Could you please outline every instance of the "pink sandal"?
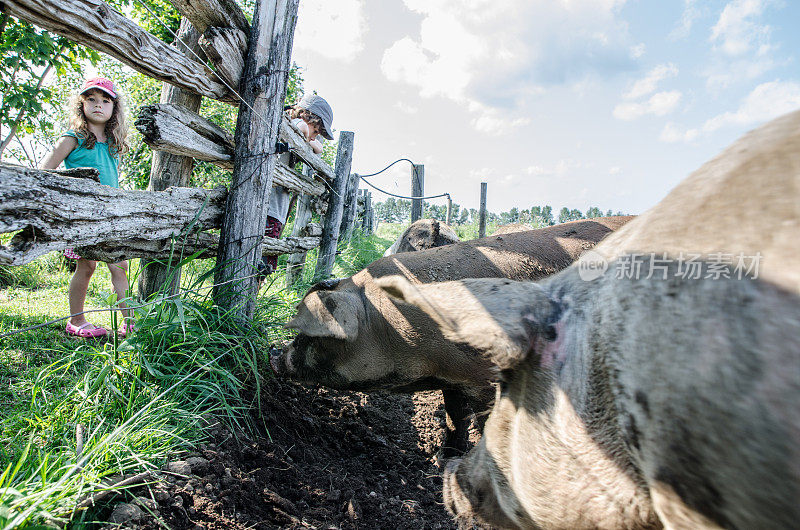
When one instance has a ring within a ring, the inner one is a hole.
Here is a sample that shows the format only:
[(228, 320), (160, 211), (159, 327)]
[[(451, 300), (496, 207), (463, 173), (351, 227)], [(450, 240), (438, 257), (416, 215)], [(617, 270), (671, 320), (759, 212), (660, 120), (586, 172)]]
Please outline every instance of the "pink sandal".
[(133, 323), (126, 323), (128, 324), (123, 323), (123, 325), (119, 328), (117, 332), (119, 337), (123, 338), (134, 331), (134, 327)]
[(109, 332), (103, 327), (86, 322), (80, 326), (76, 326), (69, 322), (66, 323), (66, 331), (68, 334), (82, 338), (96, 338), (105, 336)]

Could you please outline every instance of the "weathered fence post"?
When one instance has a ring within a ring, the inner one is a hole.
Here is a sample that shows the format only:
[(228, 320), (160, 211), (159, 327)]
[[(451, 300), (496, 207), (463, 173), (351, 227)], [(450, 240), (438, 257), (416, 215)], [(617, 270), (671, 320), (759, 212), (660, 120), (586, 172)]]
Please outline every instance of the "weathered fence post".
[(344, 208), (340, 230), (339, 238), (339, 242), (347, 242), (351, 239), (354, 226), (354, 221), (356, 216), (358, 187), (360, 182), (360, 178), (357, 174), (353, 173), (348, 180), (344, 203)]
[(452, 199), (450, 195), (447, 195), (446, 221), (446, 223), (449, 227), (452, 223)]
[(323, 233), (319, 249), (314, 278), (314, 282), (319, 281), (330, 277), (334, 263), (344, 204), (344, 197), (348, 180), (349, 180), (354, 140), (354, 132), (342, 131), (339, 136), (338, 147), (330, 200), (324, 219)]
[[(312, 216), (311, 205), (311, 196), (307, 194), (301, 194), (298, 199), (296, 208), (295, 219), (291, 236), (298, 237), (302, 236)], [(302, 277), (307, 253), (293, 253), (287, 256), (286, 281), (287, 288), (290, 288), (298, 278)], [(304, 164), (306, 174), (310, 176), (313, 172), (313, 168)]]
[(364, 216), (365, 220), (365, 234), (371, 235), (374, 231), (374, 212), (371, 200), (372, 194), (370, 191), (366, 191), (365, 196), (365, 212)]
[[(188, 187), (195, 160), (191, 157), (172, 154), (165, 151), (153, 151), (150, 178), (148, 191), (162, 191), (171, 186), (180, 187)], [(138, 287), (139, 297), (145, 299), (162, 289), (168, 295), (178, 293), (181, 271), (167, 264), (142, 257)], [(193, 112), (198, 112), (201, 105), (201, 96), (163, 82), (160, 102), (182, 105)], [(183, 17), (175, 44), (181, 50), (185, 46), (202, 58), (206, 56), (198, 44), (200, 34), (190, 23), (187, 18)], [(169, 279), (169, 286), (165, 286)]]
[(229, 283), (215, 287), (214, 300), (225, 308), (234, 308), (239, 317), (249, 317), (253, 313), (258, 286), (255, 275), (262, 258), (261, 251), (266, 224), (267, 208), (276, 160), (274, 154), (279, 133), (299, 0), (257, 0), (254, 13), (251, 32), (240, 89), (244, 101), (239, 107), (235, 140), (236, 148), (232, 181), (226, 204), (226, 211), (221, 230), (215, 284)]
[[(412, 184), (411, 197), (420, 197), (424, 196), (424, 165), (420, 164), (413, 164), (412, 169)], [(411, 222), (417, 221), (422, 217), (423, 205), (422, 199), (412, 199), (411, 214)]]
[(487, 187), (487, 183), (483, 182), (480, 185), (480, 199), (479, 222), (479, 232), (478, 237), (481, 238), (485, 237), (486, 233), (486, 205)]

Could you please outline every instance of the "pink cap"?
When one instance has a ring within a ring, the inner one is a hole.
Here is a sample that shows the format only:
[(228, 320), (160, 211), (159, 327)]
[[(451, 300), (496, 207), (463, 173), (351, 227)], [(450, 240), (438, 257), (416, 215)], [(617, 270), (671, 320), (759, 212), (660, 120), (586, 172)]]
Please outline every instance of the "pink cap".
[(110, 95), (111, 97), (116, 99), (118, 96), (114, 83), (109, 79), (102, 77), (95, 77), (85, 81), (79, 94), (83, 94), (92, 89), (98, 89)]

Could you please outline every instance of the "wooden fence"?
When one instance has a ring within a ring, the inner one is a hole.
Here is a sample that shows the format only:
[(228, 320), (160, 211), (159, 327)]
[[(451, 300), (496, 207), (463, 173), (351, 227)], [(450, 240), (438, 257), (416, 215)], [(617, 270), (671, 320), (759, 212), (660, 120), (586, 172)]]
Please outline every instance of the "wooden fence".
[[(234, 266), (219, 267), (217, 281), (232, 280), (225, 289), (214, 291), (217, 302), (249, 315), (257, 286), (253, 274), (263, 254), (302, 254), (321, 245), (315, 276), (321, 279), (330, 275), (348, 190), (354, 134), (342, 131), (334, 169), (315, 153), (282, 113), (298, 0), (258, 0), (251, 25), (234, 0), (170, 0), (183, 17), (176, 43), (169, 46), (99, 0), (2, 0), (0, 10), (109, 55), (145, 75), (164, 81), (160, 103), (142, 108), (134, 124), (154, 153), (149, 191), (128, 191), (99, 185), (92, 171), (44, 171), (0, 164), (0, 233), (16, 232), (8, 245), (0, 246), (0, 264), (22, 265), (45, 253), (75, 246), (83, 257), (107, 261), (139, 257), (147, 264), (140, 283), (140, 294), (146, 297), (162, 287), (170, 265), (152, 261), (199, 253), (199, 257), (215, 257)], [(299, 194), (297, 222), (291, 236), (280, 239), (263, 237), (269, 193), (273, 184)], [(186, 188), (194, 160), (203, 160), (233, 172), (231, 190)], [(239, 105), (237, 128), (234, 135), (197, 114), (203, 96)], [(276, 145), (279, 140), (301, 159), (307, 171), (301, 173), (276, 162)], [(326, 211), (324, 227), (307, 223), (313, 210)]]

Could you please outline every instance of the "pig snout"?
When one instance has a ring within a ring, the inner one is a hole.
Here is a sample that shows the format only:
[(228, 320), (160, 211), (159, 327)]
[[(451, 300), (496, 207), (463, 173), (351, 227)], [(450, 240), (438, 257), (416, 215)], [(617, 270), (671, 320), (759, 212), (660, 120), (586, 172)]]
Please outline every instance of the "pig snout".
[(270, 365), (274, 373), (279, 376), (286, 376), (290, 371), (290, 362), (289, 364), (291, 346), (288, 345), (282, 348), (280, 347), (271, 347), (269, 353), (269, 359)]

